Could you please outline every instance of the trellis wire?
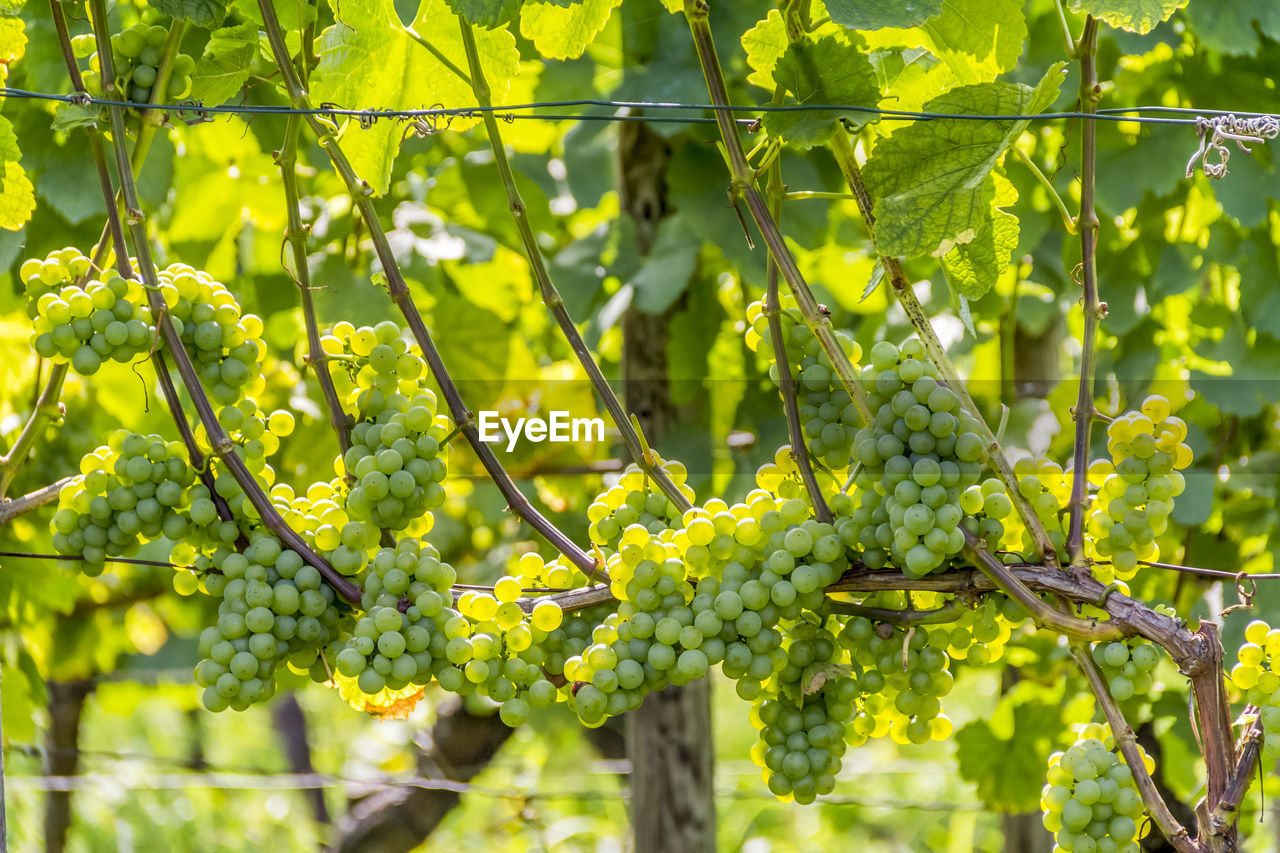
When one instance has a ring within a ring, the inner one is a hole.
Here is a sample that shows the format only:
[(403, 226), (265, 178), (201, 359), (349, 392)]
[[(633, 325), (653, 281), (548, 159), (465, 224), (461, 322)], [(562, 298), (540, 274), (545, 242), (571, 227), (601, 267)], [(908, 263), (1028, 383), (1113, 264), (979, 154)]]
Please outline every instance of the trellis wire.
[[(1075, 119), (1174, 125), (1194, 127), (1205, 116), (1265, 117), (1273, 114), (1265, 112), (1154, 106), (1144, 106), (1102, 109), (1095, 113), (1062, 111), (1033, 114), (974, 114), (890, 109), (855, 105), (822, 104), (736, 105), (717, 106), (712, 104), (594, 99), (572, 99), (507, 105), (455, 107), (437, 106), (413, 109), (345, 108), (330, 104), (309, 108), (252, 104), (207, 106), (196, 101), (156, 104), (91, 97), (86, 95), (46, 93), (0, 86), (0, 97), (70, 103), (85, 106), (120, 106), (139, 110), (148, 109), (196, 115), (198, 121), (215, 114), (248, 115), (307, 115), (325, 117), (355, 118), (366, 126), (382, 119), (409, 121), (459, 117), (474, 117), (490, 111), (507, 120), (659, 121), (702, 124), (715, 120), (698, 116), (643, 116), (631, 114), (521, 114), (529, 111), (555, 108), (588, 107), (660, 111), (723, 111), (736, 113), (809, 112), (851, 113), (873, 115), (892, 120), (937, 120), (1002, 121)], [(758, 117), (737, 120), (742, 124), (754, 124)], [(1169, 116), (1144, 115), (1151, 112), (1174, 113)]]

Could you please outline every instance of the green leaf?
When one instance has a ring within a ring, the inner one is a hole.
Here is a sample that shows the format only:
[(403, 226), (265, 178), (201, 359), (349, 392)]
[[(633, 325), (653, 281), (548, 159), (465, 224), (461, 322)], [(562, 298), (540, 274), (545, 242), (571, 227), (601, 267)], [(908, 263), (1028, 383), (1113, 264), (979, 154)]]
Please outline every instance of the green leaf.
[(0, 67), (0, 79), (4, 79), (10, 67), (24, 56), (28, 40), (25, 30), (25, 25), (22, 19), (17, 17), (5, 17), (0, 19)]
[[(298, 31), (317, 20), (317, 5), (296, 0), (272, 0), (272, 5), (281, 26), (288, 37), (293, 38)], [(245, 18), (261, 25), (263, 20), (257, 0), (236, 0), (235, 9)]]
[(1140, 34), (1147, 34), (1158, 24), (1166, 20), (1176, 11), (1187, 5), (1188, 0), (1073, 0), (1071, 7), (1073, 11), (1087, 13), (1115, 27)]
[(972, 241), (957, 245), (942, 258), (942, 267), (952, 291), (970, 301), (979, 299), (991, 289), (1008, 263), (1019, 237), (1019, 219), (1014, 215), (995, 208), (991, 218), (981, 225)]
[(100, 108), (93, 106), (87, 106), (64, 102), (57, 106), (51, 126), (54, 131), (63, 132), (72, 130), (79, 127), (96, 127), (100, 119)]
[(958, 767), (961, 777), (976, 784), (978, 795), (989, 808), (1015, 813), (1035, 810), (1038, 806), (1049, 754), (1052, 750), (1055, 735), (1064, 729), (1059, 705), (1028, 696), (1012, 694), (1003, 698), (992, 720), (980, 719), (963, 726), (955, 735)]
[(636, 275), (628, 282), (635, 291), (630, 305), (640, 310), (651, 313), (660, 313), (666, 310), (686, 289), (695, 272), (701, 241), (679, 214), (662, 220), (651, 252)]
[(221, 105), (238, 93), (250, 75), (254, 53), (257, 48), (259, 32), (256, 22), (247, 21), (239, 25), (218, 29), (213, 32), (192, 75), (192, 98), (208, 106)]
[(221, 25), (227, 14), (227, 4), (219, 0), (148, 0), (148, 5), (160, 12), (186, 21), (191, 24), (206, 29), (212, 29)]
[(941, 14), (925, 23), (922, 28), (928, 39), (928, 47), (954, 71), (961, 83), (970, 84), (994, 80), (998, 74), (1011, 70), (1021, 56), (1027, 29), (1022, 0), (943, 0)]
[(18, 230), (30, 219), (35, 207), (33, 187), (20, 163), (21, 153), (12, 124), (5, 117), (0, 117), (0, 160), (3, 164), (3, 176), (0, 180), (0, 228), (8, 230)]
[[(777, 62), (774, 73), (776, 83), (785, 87), (793, 99), (788, 103), (845, 105), (876, 107), (880, 96), (876, 73), (863, 50), (861, 41), (850, 33), (839, 32), (792, 44)], [(824, 143), (837, 128), (836, 118), (843, 116), (861, 124), (867, 120), (867, 114), (797, 111), (767, 113), (764, 124), (770, 135), (783, 138), (801, 147), (810, 147)]]
[(769, 11), (766, 17), (743, 34), (741, 41), (746, 54), (746, 61), (752, 70), (746, 79), (750, 83), (765, 89), (772, 93), (776, 86), (774, 71), (779, 60), (786, 52), (790, 43), (781, 13), (775, 9)]
[[(476, 103), (470, 87), (413, 38), (401, 24), (391, 0), (343, 0), (341, 22), (325, 29), (320, 40), (320, 61), (312, 77), (313, 100), (356, 109), (370, 108), (411, 109), (438, 103), (446, 108), (472, 106)], [(383, 119), (364, 129), (355, 120), (347, 120), (341, 133), (341, 144), (357, 173), (379, 195), (388, 189), (392, 165), (406, 131), (405, 124)], [(519, 64), (514, 35), (502, 29), (475, 33), (477, 47), (495, 103), (502, 100)], [(444, 0), (423, 0), (413, 30), (461, 69), (468, 65), (456, 19), (448, 13)], [(457, 118), (450, 123), (450, 129), (462, 131), (478, 120)]]
[(888, 28), (915, 27), (942, 11), (943, 0), (827, 0), (826, 5), (829, 16), (836, 23), (852, 29), (869, 30)]
[(473, 25), (489, 29), (498, 27), (512, 20), (520, 10), (523, 0), (446, 0), (448, 6), (454, 13)]
[(682, 0), (659, 0), (662, 4), (670, 13), (679, 14), (683, 12), (684, 5)]
[(1187, 5), (1186, 17), (1194, 34), (1204, 46), (1214, 50), (1233, 55), (1251, 54), (1258, 49), (1260, 42), (1254, 23), (1258, 24), (1263, 34), (1272, 39), (1280, 39), (1280, 4), (1270, 3), (1259, 3), (1254, 0), (1216, 0), (1211, 6), (1201, 2)]
[(521, 14), (520, 27), (522, 35), (531, 40), (544, 57), (563, 60), (579, 57), (600, 31), (606, 26), (614, 9), (621, 4), (622, 0), (585, 0), (568, 8), (547, 3), (532, 3), (526, 6)]
[[(863, 174), (875, 203), (875, 234), (881, 254), (909, 256), (946, 254), (954, 245), (973, 241), (991, 216), (991, 191), (987, 178), (997, 161), (1025, 128), (1028, 118), (981, 121), (946, 119), (915, 122), (893, 133), (874, 149)], [(1063, 64), (1053, 65), (1036, 88), (1002, 82), (963, 87), (929, 101), (925, 107), (930, 111), (955, 114), (1028, 115), (1041, 112), (1056, 100)]]

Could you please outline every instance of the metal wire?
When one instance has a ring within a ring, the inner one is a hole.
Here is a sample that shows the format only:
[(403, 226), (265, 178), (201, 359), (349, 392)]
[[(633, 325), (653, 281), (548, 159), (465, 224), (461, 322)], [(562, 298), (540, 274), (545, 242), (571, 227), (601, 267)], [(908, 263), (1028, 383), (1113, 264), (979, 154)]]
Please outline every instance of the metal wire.
[[(475, 116), (491, 111), (506, 120), (597, 121), (646, 121), (693, 124), (712, 123), (714, 119), (701, 116), (677, 116), (579, 113), (567, 114), (532, 113), (528, 111), (582, 107), (654, 111), (715, 111), (758, 114), (756, 118), (735, 119), (739, 124), (752, 125), (761, 114), (775, 112), (818, 112), (867, 114), (890, 120), (1032, 121), (1069, 119), (1195, 126), (1198, 116), (1215, 115), (1260, 116), (1271, 115), (1263, 112), (1148, 106), (1103, 109), (1095, 113), (1064, 111), (1033, 114), (975, 114), (901, 110), (855, 105), (822, 104), (742, 105), (612, 100), (608, 99), (575, 99), (492, 106), (449, 107), (437, 106), (415, 109), (352, 109), (330, 104), (305, 109), (289, 106), (243, 104), (208, 106), (193, 101), (165, 104), (152, 104), (68, 94), (45, 93), (0, 86), (0, 97), (103, 106), (121, 106), (138, 110), (154, 109), (206, 118), (213, 114), (303, 116), (355, 118), (367, 125), (382, 119), (409, 121)], [(1174, 115), (1145, 115), (1157, 112)]]

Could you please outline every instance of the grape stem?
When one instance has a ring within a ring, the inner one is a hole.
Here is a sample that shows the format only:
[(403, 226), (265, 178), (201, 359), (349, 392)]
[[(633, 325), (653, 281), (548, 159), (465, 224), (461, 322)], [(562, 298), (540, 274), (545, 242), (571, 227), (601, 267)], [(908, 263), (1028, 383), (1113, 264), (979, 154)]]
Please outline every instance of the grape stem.
[[(172, 322), (161, 294), (148, 239), (145, 216), (139, 204), (126, 141), (123, 107), (111, 106), (108, 110), (122, 191), (138, 265), (155, 321), (170, 352), (205, 429), (214, 453), (218, 454), (233, 478), (238, 483), (265, 526), (277, 536), (285, 546), (298, 552), (306, 562), (314, 566), (341, 597), (357, 606), (361, 599), (360, 589), (350, 580), (339, 573), (284, 521), (236, 452), (233, 444), (219, 424), (196, 371)], [(110, 98), (114, 92), (114, 70), (106, 19), (105, 0), (90, 0), (92, 25), (97, 44), (104, 89)], [(122, 245), (118, 254), (128, 256)]]
[(292, 114), (287, 120), (283, 145), (276, 157), (286, 198), (287, 220), (285, 239), (290, 248), (294, 263), (292, 274), (299, 290), (303, 310), (308, 346), (306, 363), (312, 368), (325, 400), (330, 423), (337, 437), (348, 482), (354, 479), (350, 470), (346, 468), (346, 456), (350, 446), (350, 432), (351, 418), (343, 409), (327, 365), (329, 358), (321, 343), (312, 292), (307, 253), (307, 228), (301, 223), (300, 200), (296, 172), (298, 138), (301, 126), (301, 117)]
[[(308, 114), (306, 118), (352, 198), (369, 232), (393, 302), (401, 312), (441, 390), (451, 414), (491, 479), (506, 498), (511, 511), (524, 520), (586, 575), (593, 579), (606, 579), (607, 575), (594, 558), (574, 542), (536, 509), (504, 469), (489, 445), (481, 441), (468, 409), (414, 303), (372, 202), (372, 189), (356, 175), (333, 132), (314, 115)], [(309, 110), (307, 93), (292, 64), (282, 29), (270, 0), (259, 0), (264, 29), (281, 74), (282, 81), (294, 107)]]
[[(1084, 550), (1084, 512), (1088, 497), (1089, 446), (1094, 413), (1094, 386), (1096, 366), (1096, 340), (1100, 309), (1097, 281), (1096, 253), (1099, 224), (1095, 206), (1096, 162), (1096, 121), (1082, 121), (1082, 150), (1080, 210), (1077, 225), (1081, 248), (1081, 275), (1084, 303), (1084, 320), (1078, 397), (1076, 402), (1072, 482), (1067, 548), (1073, 571), (1088, 572), (1088, 565)], [(1077, 45), (1081, 74), (1079, 94), (1079, 109), (1086, 114), (1095, 113), (1102, 92), (1098, 82), (1096, 61), (1098, 21), (1089, 15)]]
[[(1235, 768), (1218, 803), (1208, 815), (1207, 821), (1210, 849), (1214, 849), (1216, 840), (1224, 839), (1234, 831), (1239, 815), (1239, 806), (1253, 779), (1260, 757), (1264, 736), (1257, 706), (1249, 705), (1242, 714), (1248, 721), (1237, 743)], [(1206, 821), (1202, 818), (1202, 832)]]
[(876, 622), (882, 622), (902, 626), (912, 626), (926, 624), (942, 624), (956, 621), (962, 614), (964, 610), (962, 603), (959, 599), (953, 599), (938, 607), (925, 610), (876, 608), (855, 603), (836, 600), (828, 601), (827, 606), (832, 612), (866, 618)]
[(47, 504), (56, 499), (63, 488), (76, 479), (76, 475), (72, 475), (63, 478), (30, 493), (11, 500), (0, 499), (0, 525), (6, 524), (14, 518)]
[[(802, 481), (813, 505), (817, 521), (831, 523), (833, 517), (819, 486), (810, 459), (799, 415), (795, 379), (791, 372), (782, 329), (778, 281), (778, 266), (770, 256), (766, 265), (766, 294), (764, 311), (767, 318), (774, 357), (779, 376), (779, 387), (785, 411), (791, 448), (789, 452), (798, 469)], [(773, 202), (775, 219), (780, 216), (781, 197), (783, 190), (780, 163), (776, 161), (770, 166), (767, 190)]]
[[(732, 178), (732, 193), (743, 198), (781, 275), (794, 295), (803, 320), (822, 346), (844, 387), (867, 425), (873, 422), (866, 403), (866, 392), (852, 363), (835, 336), (828, 312), (815, 299), (763, 197), (755, 185), (755, 174), (747, 159), (738, 134), (738, 127), (728, 110), (716, 109), (715, 116)], [(685, 0), (684, 8), (712, 105), (719, 107), (730, 106), (727, 90), (716, 52), (709, 22), (709, 6), (706, 0)]]
[(633, 461), (682, 512), (691, 508), (691, 502), (653, 456), (618, 396), (609, 384), (585, 343), (550, 276), (527, 215), (527, 209), (517, 187), (492, 105), (491, 94), (478, 53), (472, 27), (459, 15), (461, 35), (470, 70), (470, 84), (478, 105), (483, 108), (483, 120), (496, 166), (505, 191), (510, 211), (544, 303), (555, 319), (570, 347), (608, 411)]
[[(234, 519), (224, 498), (215, 491), (212, 473), (207, 469), (204, 457), (190, 429), (161, 351), (156, 349), (151, 357), (162, 393), (187, 452), (190, 463), (209, 492), (219, 516), (224, 521)], [(130, 267), (127, 246), (105, 153), (97, 129), (86, 125), (85, 130), (96, 169), (107, 212), (107, 220), (104, 231), (116, 249), (116, 261), (119, 272), (126, 278), (134, 278)], [(76, 91), (84, 93), (84, 85), (68, 38), (64, 13), (58, 0), (51, 0), (51, 9), (64, 61)], [(248, 543), (243, 534), (238, 534), (237, 543), (240, 547), (247, 547)], [(142, 166), (139, 158), (135, 164), (131, 163), (131, 175)], [(135, 157), (139, 150), (135, 147)]]
[(1087, 679), (1105, 715), (1117, 746), (1125, 762), (1132, 772), (1135, 783), (1151, 818), (1171, 845), (1181, 853), (1203, 853), (1204, 849), (1173, 816), (1161, 795), (1147, 769), (1134, 732), (1112, 696), (1099, 668), (1093, 659), (1087, 642), (1071, 642), (1071, 652)]
[[(905, 273), (900, 260), (896, 257), (879, 255), (892, 289), (945, 383), (956, 393), (966, 411), (977, 421), (993, 472), (1003, 484), (1046, 565), (1058, 566), (1058, 556), (1045, 528), (1027, 499), (1018, 489), (1018, 481), (998, 439), (991, 429), (937, 336)], [(838, 128), (832, 139), (832, 153), (854, 195), (872, 241), (875, 246), (873, 204), (864, 181), (851, 144), (845, 132)]]

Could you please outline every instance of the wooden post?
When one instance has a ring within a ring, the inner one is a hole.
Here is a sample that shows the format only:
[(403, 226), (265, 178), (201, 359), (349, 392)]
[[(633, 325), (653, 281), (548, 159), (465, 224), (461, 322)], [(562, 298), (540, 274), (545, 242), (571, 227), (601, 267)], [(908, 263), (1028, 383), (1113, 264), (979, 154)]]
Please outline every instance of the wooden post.
[[(632, 763), (631, 779), (633, 827), (636, 853), (708, 853), (716, 848), (713, 759), (709, 678), (701, 678), (683, 687), (671, 687), (648, 696), (641, 708), (627, 715), (628, 752)], [(657, 444), (677, 417), (667, 378), (668, 316), (630, 309), (623, 317), (623, 367), (626, 406), (636, 415), (648, 440)], [(619, 188), (622, 207), (635, 223), (638, 253), (644, 257), (651, 251), (659, 223), (667, 213), (665, 174), (668, 152), (666, 142), (642, 122), (619, 123)]]

